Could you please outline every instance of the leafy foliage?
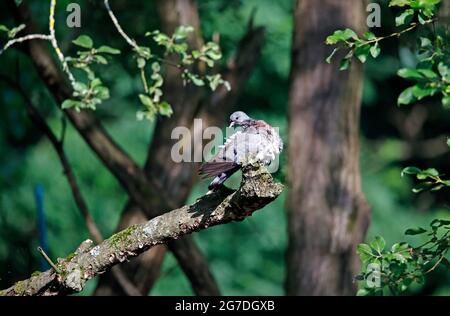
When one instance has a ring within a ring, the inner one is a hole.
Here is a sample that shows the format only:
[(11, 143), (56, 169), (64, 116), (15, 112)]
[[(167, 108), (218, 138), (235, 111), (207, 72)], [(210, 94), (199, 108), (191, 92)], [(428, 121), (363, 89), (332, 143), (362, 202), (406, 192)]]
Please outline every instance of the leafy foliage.
[[(197, 86), (207, 86), (213, 91), (223, 84), (230, 91), (230, 84), (222, 79), (221, 75), (214, 72), (214, 65), (223, 57), (219, 47), (215, 42), (208, 42), (197, 50), (190, 51), (187, 39), (194, 30), (192, 26), (179, 26), (171, 36), (165, 34), (158, 30), (146, 33), (156, 44), (164, 48), (164, 57), (152, 53), (150, 47), (137, 45), (135, 41), (129, 38), (120, 27), (117, 20), (113, 19), (114, 24), (121, 34), (133, 48), (135, 55), (137, 67), (139, 69), (144, 90), (138, 97), (144, 109), (137, 112), (137, 118), (152, 120), (158, 115), (171, 116), (173, 111), (169, 103), (163, 100), (163, 92), (162, 88), (164, 81), (161, 73), (163, 64), (181, 69), (181, 75), (184, 84), (191, 83)], [(94, 64), (107, 65), (108, 61), (107, 56), (120, 54), (120, 50), (105, 45), (95, 48), (92, 38), (87, 35), (79, 35), (72, 43), (81, 49), (77, 52), (77, 57), (64, 57), (56, 43), (53, 18), (51, 15), (50, 30), (50, 39), (64, 69), (69, 76), (73, 90), (73, 98), (63, 101), (62, 109), (73, 108), (77, 110), (84, 109), (96, 110), (96, 106), (100, 104), (110, 96), (109, 90), (96, 75), (92, 69)], [(0, 32), (6, 32), (10, 40), (26, 27), (23, 23), (17, 27), (10, 29), (0, 24)], [(82, 70), (88, 78), (85, 82), (74, 77), (69, 67)], [(197, 73), (192, 71), (193, 68), (200, 69), (196, 64), (204, 63), (213, 71)], [(151, 74), (149, 79), (145, 66), (151, 61)], [(168, 59), (172, 55), (178, 56), (178, 61), (174, 63)], [(55, 7), (51, 7), (50, 14), (54, 13)], [(26, 37), (19, 40), (27, 40)], [(15, 42), (9, 42), (11, 45)]]
[[(219, 46), (215, 43), (209, 42), (199, 49), (190, 52), (187, 37), (195, 30), (189, 26), (179, 26), (171, 37), (158, 30), (146, 33), (146, 36), (151, 37), (155, 43), (164, 48), (164, 58), (152, 53), (151, 48), (146, 46), (137, 46), (133, 48), (136, 60), (136, 65), (140, 72), (144, 93), (139, 94), (139, 99), (142, 105), (143, 109), (137, 112), (137, 119), (143, 119), (152, 120), (158, 115), (170, 117), (173, 111), (169, 103), (163, 100), (163, 92), (162, 88), (164, 81), (162, 74), (162, 65), (173, 66), (182, 70), (183, 83), (192, 83), (197, 86), (204, 86), (206, 81), (213, 92), (219, 85), (223, 84), (230, 90), (228, 82), (224, 81), (220, 74), (200, 75), (191, 71), (190, 66), (197, 62), (205, 62), (210, 68), (214, 67), (215, 62), (219, 61), (222, 56)], [(87, 75), (89, 83), (76, 82), (73, 86), (75, 99), (66, 100), (63, 104), (63, 108), (73, 107), (78, 110), (84, 108), (95, 109), (98, 104), (109, 98), (109, 91), (107, 87), (103, 86), (92, 70), (90, 65), (97, 64), (107, 65), (108, 61), (105, 55), (113, 55), (120, 54), (120, 50), (107, 46), (101, 46), (96, 49), (92, 39), (86, 35), (81, 35), (72, 42), (85, 50), (77, 52), (78, 58), (66, 58), (73, 67), (83, 70)], [(179, 57), (179, 63), (174, 63), (166, 57), (170, 55), (175, 55)], [(148, 78), (147, 65), (151, 63), (151, 73)]]
[[(160, 73), (162, 69), (162, 65), (170, 66), (182, 69), (181, 75), (183, 79), (183, 84), (192, 83), (197, 86), (205, 86), (205, 81), (209, 82), (209, 86), (213, 92), (218, 86), (222, 84), (226, 86), (229, 91), (230, 88), (229, 83), (223, 80), (220, 74), (210, 75), (201, 75), (192, 71), (191, 66), (198, 62), (205, 62), (210, 68), (214, 67), (215, 63), (221, 59), (222, 55), (219, 46), (213, 42), (206, 43), (199, 51), (195, 50), (191, 52), (187, 41), (189, 34), (193, 32), (194, 28), (190, 26), (178, 26), (171, 36), (157, 30), (144, 34), (164, 49), (164, 59), (152, 53), (150, 47), (139, 46), (135, 51), (136, 54), (137, 66), (140, 70), (142, 83), (144, 87), (145, 93), (139, 95), (143, 110), (137, 112), (137, 118), (152, 120), (158, 114), (165, 116), (171, 116), (173, 111), (170, 105), (167, 101), (162, 100), (163, 93), (162, 88), (164, 82), (163, 77)], [(149, 61), (152, 61), (151, 67), (152, 73), (149, 81), (147, 77), (145, 69)], [(173, 56), (178, 57), (178, 62), (174, 63), (166, 57)]]
[(436, 191), (440, 190), (446, 187), (450, 187), (450, 180), (444, 180), (440, 177), (442, 176), (437, 170), (433, 168), (429, 168), (425, 170), (420, 169), (415, 167), (406, 167), (402, 172), (402, 176), (407, 175), (415, 175), (417, 179), (422, 182), (414, 188), (412, 192), (417, 193), (421, 192), (425, 190)]
[(107, 56), (120, 54), (120, 50), (107, 46), (101, 46), (98, 48), (94, 48), (93, 40), (87, 35), (81, 35), (74, 40), (73, 39), (73, 44), (87, 50), (78, 51), (77, 53), (78, 57), (74, 58), (70, 57), (65, 58), (72, 67), (82, 70), (86, 74), (88, 81), (85, 83), (78, 81), (73, 84), (73, 95), (77, 99), (69, 99), (63, 102), (62, 108), (74, 108), (78, 111), (85, 108), (95, 110), (97, 106), (110, 97), (109, 89), (103, 85), (101, 81), (92, 70), (91, 66), (97, 64), (104, 65), (108, 64)]
[[(391, 0), (388, 6), (405, 9), (396, 17), (396, 26), (400, 27), (406, 25), (407, 27), (401, 31), (385, 36), (377, 37), (373, 32), (365, 32), (361, 38), (352, 29), (337, 30), (326, 39), (326, 44), (337, 46), (326, 60), (329, 64), (339, 49), (347, 51), (340, 64), (340, 70), (346, 70), (355, 56), (361, 63), (365, 63), (370, 55), (375, 59), (381, 54), (380, 42), (388, 38), (397, 37), (415, 29), (420, 25), (430, 24), (435, 21), (436, 9), (441, 0)], [(408, 104), (436, 95), (441, 95), (442, 103), (445, 107), (450, 107), (450, 90), (449, 59), (450, 53), (448, 33), (441, 35), (430, 32), (428, 36), (420, 38), (420, 47), (418, 54), (419, 61), (417, 67), (400, 69), (398, 75), (409, 80), (414, 80), (416, 84), (404, 90), (398, 98), (398, 105)]]
[(22, 31), (26, 26), (25, 24), (21, 24), (18, 26), (11, 29), (10, 29), (4, 25), (1, 25), (0, 23), (0, 32), (6, 32), (7, 35), (9, 39), (12, 39), (16, 37), (20, 31)]
[[(450, 262), (447, 257), (450, 244), (450, 221), (436, 219), (431, 222), (428, 229), (420, 227), (407, 229), (404, 235), (423, 235), (427, 237), (427, 241), (421, 245), (414, 247), (404, 242), (394, 244), (390, 249), (386, 249), (386, 244), (383, 238), (378, 236), (368, 244), (360, 244), (357, 249), (360, 259), (363, 264), (361, 274), (357, 276), (357, 280), (361, 281), (361, 287), (357, 295), (380, 295), (384, 293), (390, 293), (396, 295), (403, 293), (414, 283), (422, 284), (426, 275), (434, 270), (440, 265), (450, 268)], [(376, 281), (371, 284), (366, 280)], [(376, 284), (377, 280), (380, 284)]]

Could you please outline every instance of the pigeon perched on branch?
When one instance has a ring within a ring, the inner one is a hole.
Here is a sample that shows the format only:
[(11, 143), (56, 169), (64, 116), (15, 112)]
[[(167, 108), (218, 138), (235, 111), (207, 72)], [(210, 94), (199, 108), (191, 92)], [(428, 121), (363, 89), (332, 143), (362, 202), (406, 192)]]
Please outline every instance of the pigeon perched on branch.
[(271, 126), (263, 120), (256, 120), (241, 111), (233, 113), (230, 117), (230, 127), (237, 126), (243, 128), (230, 136), (220, 148), (218, 154), (209, 161), (203, 164), (198, 172), (205, 177), (215, 177), (209, 186), (209, 190), (215, 191), (233, 174), (241, 168), (244, 164), (251, 163), (258, 163), (268, 166), (282, 150), (283, 144), (278, 132)]

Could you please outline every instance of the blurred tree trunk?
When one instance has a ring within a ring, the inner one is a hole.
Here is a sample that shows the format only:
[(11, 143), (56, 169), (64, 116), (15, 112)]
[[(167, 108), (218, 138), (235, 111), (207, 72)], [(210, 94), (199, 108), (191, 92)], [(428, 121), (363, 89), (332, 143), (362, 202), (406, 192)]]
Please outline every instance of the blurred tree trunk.
[(356, 285), (353, 278), (359, 272), (359, 263), (356, 253), (356, 245), (363, 241), (369, 221), (369, 209), (365, 201), (361, 188), (359, 165), (359, 118), (363, 79), (363, 68), (356, 60), (348, 71), (338, 71), (338, 57), (331, 65), (325, 64), (325, 59), (332, 49), (324, 43), (327, 36), (340, 28), (350, 27), (359, 33), (365, 32), (365, 9), (363, 1), (344, 1), (340, 0), (308, 1), (299, 0), (296, 5), (292, 51), (291, 82), (289, 101), (289, 184), (290, 190), (287, 202), (289, 239), (287, 255), (287, 272), (286, 289), (288, 295), (351, 295), (355, 293)]

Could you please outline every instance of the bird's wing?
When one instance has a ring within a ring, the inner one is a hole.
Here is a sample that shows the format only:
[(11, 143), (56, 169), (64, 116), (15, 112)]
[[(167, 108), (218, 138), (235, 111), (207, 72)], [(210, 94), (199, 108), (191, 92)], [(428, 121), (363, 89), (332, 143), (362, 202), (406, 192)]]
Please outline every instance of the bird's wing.
[(255, 133), (238, 131), (229, 137), (219, 151), (217, 155), (213, 157), (210, 161), (203, 164), (198, 173), (208, 176), (216, 176), (230, 171), (237, 168), (251, 155), (256, 155), (260, 148), (259, 144), (261, 143), (261, 136)]

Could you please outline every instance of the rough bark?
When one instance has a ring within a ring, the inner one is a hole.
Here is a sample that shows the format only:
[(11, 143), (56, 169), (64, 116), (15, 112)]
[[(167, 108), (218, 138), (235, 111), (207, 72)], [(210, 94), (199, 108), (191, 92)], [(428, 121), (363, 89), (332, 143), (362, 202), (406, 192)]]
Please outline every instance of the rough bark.
[(354, 277), (359, 269), (358, 259), (356, 255), (356, 245), (363, 241), (369, 221), (369, 211), (361, 189), (359, 165), (359, 118), (363, 77), (362, 67), (358, 62), (354, 62), (349, 71), (339, 72), (337, 59), (331, 65), (325, 64), (325, 59), (332, 49), (324, 44), (325, 38), (337, 29), (349, 27), (359, 32), (364, 32), (364, 17), (365, 9), (362, 1), (327, 0), (323, 1), (304, 1), (298, 0), (295, 9), (295, 21), (292, 50), (291, 83), (289, 101), (289, 185), (290, 189), (287, 201), (289, 240), (287, 255), (287, 270), (286, 289), (288, 295), (350, 295), (355, 293), (356, 287)]
[(0, 295), (12, 296), (21, 295), (64, 295), (81, 291), (88, 280), (118, 264), (137, 256), (153, 246), (169, 242), (187, 234), (213, 226), (234, 221), (240, 221), (251, 215), (255, 211), (263, 207), (278, 197), (284, 187), (280, 184), (274, 183), (270, 174), (256, 166), (249, 165), (244, 168), (242, 186), (236, 191), (225, 188), (217, 192), (199, 198), (196, 203), (189, 206), (185, 206), (154, 218), (147, 222), (142, 224), (133, 225), (122, 231), (115, 234), (94, 248), (91, 240), (84, 241), (74, 253), (63, 259), (59, 259), (57, 264), (58, 272), (52, 269), (31, 277), (26, 280), (18, 282), (13, 286), (0, 292)]
[[(256, 64), (263, 44), (265, 32), (263, 28), (250, 26), (248, 31), (243, 37), (239, 45), (236, 56), (229, 61), (226, 68), (222, 70), (224, 79), (230, 82), (232, 89), (229, 93), (223, 86), (210, 95), (205, 95), (204, 90), (193, 87), (186, 87), (181, 84), (179, 69), (170, 69), (165, 75), (164, 93), (174, 110), (174, 115), (168, 120), (158, 122), (145, 166), (145, 172), (150, 177), (160, 179), (164, 191), (172, 202), (176, 205), (184, 204), (197, 178), (198, 163), (175, 163), (166, 157), (171, 157), (171, 149), (175, 141), (171, 139), (172, 130), (178, 126), (185, 126), (191, 129), (192, 135), (197, 135), (209, 126), (222, 126), (233, 107), (245, 84)], [(180, 266), (189, 279), (196, 295), (216, 295), (220, 293), (211, 275), (201, 252), (187, 239), (168, 244), (169, 248), (180, 262), (187, 263)], [(196, 30), (200, 29), (200, 22), (195, 1), (173, 0), (169, 1), (156, 1), (163, 31), (170, 35), (178, 25), (193, 25)], [(151, 288), (159, 275), (160, 266), (166, 249), (162, 246), (127, 264), (126, 268), (130, 278), (135, 279), (139, 287), (148, 292)], [(125, 294), (108, 273), (101, 276), (95, 295), (120, 295)], [(146, 220), (134, 203), (130, 203), (124, 211), (119, 226), (126, 226), (130, 220)], [(194, 47), (199, 46), (204, 42), (198, 30), (190, 40), (190, 45)], [(194, 130), (193, 122), (194, 118), (202, 118), (203, 130)], [(160, 204), (151, 204), (154, 209), (163, 209)], [(194, 144), (201, 147), (201, 142)], [(193, 153), (200, 148), (193, 148)], [(152, 261), (151, 265), (146, 261)]]

